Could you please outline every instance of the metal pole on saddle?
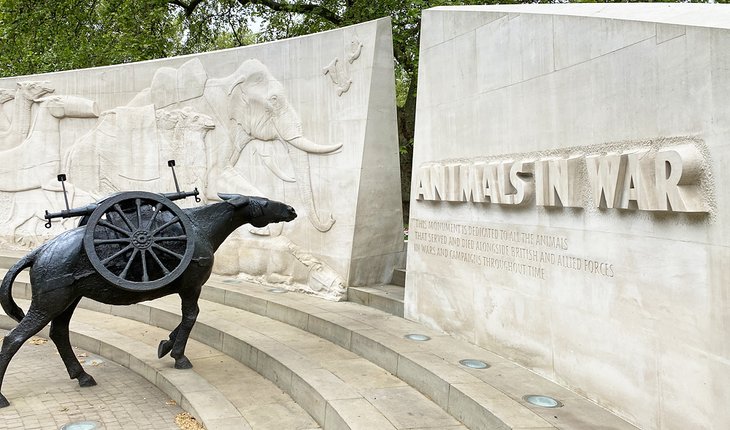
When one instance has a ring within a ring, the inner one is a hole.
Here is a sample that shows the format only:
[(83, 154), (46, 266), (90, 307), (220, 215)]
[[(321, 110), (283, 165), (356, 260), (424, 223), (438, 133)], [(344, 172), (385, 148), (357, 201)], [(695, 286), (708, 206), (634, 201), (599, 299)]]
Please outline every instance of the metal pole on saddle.
[(60, 174), (56, 177), (60, 183), (61, 181), (66, 209), (55, 213), (51, 213), (46, 209), (44, 218), (48, 221), (43, 225), (49, 229), (52, 227), (51, 219), (55, 218), (66, 218), (90, 215), (97, 206), (97, 205), (93, 203), (88, 205), (85, 207), (70, 209), (65, 182), (67, 178), (65, 174)]
[(179, 185), (174, 168), (176, 164), (174, 159), (172, 160), (168, 160), (167, 165), (171, 168), (174, 182), (175, 186), (177, 192), (180, 193), (180, 189)]
[(67, 178), (65, 174), (59, 174), (57, 177), (58, 181), (61, 182), (61, 186), (62, 186), (66, 210), (70, 210), (70, 208), (67, 195), (67, 191), (65, 186), (65, 182)]
[(168, 160), (167, 164), (171, 168), (174, 182), (176, 190), (176, 193), (168, 193), (162, 194), (166, 197), (172, 200), (176, 200), (187, 197), (192, 196), (194, 197), (196, 202), (202, 202), (198, 195), (199, 193), (197, 187), (191, 192), (181, 192), (174, 168), (176, 164), (174, 159), (172, 160)]

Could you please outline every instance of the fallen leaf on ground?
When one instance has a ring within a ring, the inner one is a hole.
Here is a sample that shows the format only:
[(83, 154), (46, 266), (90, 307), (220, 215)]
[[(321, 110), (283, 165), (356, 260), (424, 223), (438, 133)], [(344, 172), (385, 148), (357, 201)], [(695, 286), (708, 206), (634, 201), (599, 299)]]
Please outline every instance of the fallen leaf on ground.
[(175, 422), (181, 430), (205, 430), (205, 427), (198, 423), (196, 419), (190, 414), (185, 412), (178, 414), (175, 418)]
[(29, 341), (30, 344), (35, 345), (42, 345), (48, 342), (48, 340), (43, 338), (37, 337), (32, 337)]
[(173, 406), (177, 405), (177, 402), (174, 400), (167, 400), (165, 404), (169, 406)]

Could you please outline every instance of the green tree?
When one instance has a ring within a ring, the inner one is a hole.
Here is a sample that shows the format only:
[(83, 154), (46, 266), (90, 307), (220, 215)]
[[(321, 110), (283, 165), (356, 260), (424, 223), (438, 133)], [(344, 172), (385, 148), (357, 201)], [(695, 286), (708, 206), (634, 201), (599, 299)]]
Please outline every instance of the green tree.
[(31, 0), (0, 0), (0, 73), (3, 77), (122, 63), (174, 55), (179, 44), (181, 23), (175, 22), (166, 0), (150, 0), (143, 2), (132, 0), (52, 0), (42, 3)]

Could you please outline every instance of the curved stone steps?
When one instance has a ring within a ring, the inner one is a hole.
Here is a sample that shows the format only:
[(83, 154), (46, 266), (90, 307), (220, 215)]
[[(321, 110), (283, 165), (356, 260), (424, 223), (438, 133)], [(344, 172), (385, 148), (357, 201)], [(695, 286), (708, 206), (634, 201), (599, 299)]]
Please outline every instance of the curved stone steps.
[[(377, 310), (352, 303), (334, 303), (298, 294), (277, 294), (269, 292), (269, 288), (233, 279), (213, 276), (204, 289), (202, 297), (208, 301), (240, 309), (286, 323), (321, 337), (376, 364), (415, 388), (469, 428), (487, 428), (636, 429), (623, 420), (585, 398), (484, 349), (425, 328), (421, 325)], [(565, 406), (559, 409), (543, 409), (528, 404), (522, 400), (522, 396), (535, 393), (551, 395), (563, 401)], [(465, 358), (475, 358), (488, 362), (492, 367), (486, 370), (472, 370), (459, 365), (458, 361)], [(431, 341), (418, 343), (402, 338), (407, 333), (419, 333), (431, 336)], [(130, 312), (139, 316), (139, 311), (117, 307), (109, 311), (124, 315)], [(22, 293), (24, 273), (15, 285)], [(178, 310), (168, 309), (169, 312), (177, 314)]]
[[(326, 429), (343, 428), (368, 430), (372, 429), (463, 428), (460, 423), (419, 392), (381, 368), (349, 351), (320, 337), (274, 319), (201, 299), (198, 320), (191, 336), (196, 339), (239, 360), (273, 382), (286, 392)], [(173, 296), (135, 305), (126, 312), (126, 317), (144, 320), (149, 310), (149, 324), (172, 329), (179, 321), (179, 300)]]
[[(469, 428), (512, 428), (516, 429), (539, 428), (553, 428), (581, 430), (589, 428), (636, 430), (634, 426), (588, 399), (487, 350), (382, 311), (349, 302), (329, 302), (299, 294), (279, 294), (270, 292), (269, 288), (246, 282), (214, 275), (206, 285), (202, 295), (208, 300), (244, 309), (299, 327), (337, 344), (371, 361), (420, 391)], [(529, 394), (549, 395), (561, 400), (565, 406), (558, 409), (545, 409), (528, 404), (521, 398)], [(484, 370), (469, 369), (458, 364), (461, 359), (479, 359), (492, 366)], [(426, 342), (407, 341), (404, 336), (412, 333), (424, 334), (432, 338)]]
[(348, 301), (377, 309), (396, 316), (404, 317), (404, 297), (405, 289), (401, 286), (390, 284), (384, 284), (370, 287), (349, 287), (347, 294)]
[[(221, 351), (261, 374), (287, 393), (325, 429), (382, 430), (433, 428), (455, 430), (465, 430), (464, 426), (419, 392), (381, 368), (349, 351), (317, 336), (276, 320), (232, 307), (201, 299), (199, 303), (201, 311), (191, 337), (216, 350)], [(122, 317), (170, 331), (180, 322), (180, 302), (176, 296), (167, 297), (136, 305), (117, 307), (82, 299), (79, 307)], [(16, 282), (15, 297), (28, 297), (27, 274), (23, 272)]]
[[(209, 429), (252, 430), (275, 430), (290, 428), (311, 430), (321, 428), (300, 406), (273, 384), (239, 362), (194, 340), (190, 340), (186, 352), (195, 367), (191, 370), (180, 370), (172, 368), (173, 360), (168, 357), (161, 360), (156, 357), (157, 345), (169, 333), (165, 330), (127, 319), (82, 308), (76, 310), (70, 326), (72, 344), (128, 368), (144, 377), (194, 416)], [(11, 329), (17, 324), (6, 315), (0, 315), (0, 328)], [(27, 309), (29, 302), (25, 300), (17, 300), (20, 306)], [(49, 332), (47, 328), (41, 332), (47, 337)], [(76, 382), (69, 380), (69, 385)]]

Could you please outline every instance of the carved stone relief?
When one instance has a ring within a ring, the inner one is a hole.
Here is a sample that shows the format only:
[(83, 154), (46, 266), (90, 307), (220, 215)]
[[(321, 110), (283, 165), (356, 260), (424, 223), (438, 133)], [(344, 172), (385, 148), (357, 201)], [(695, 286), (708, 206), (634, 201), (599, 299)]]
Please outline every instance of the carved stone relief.
[(323, 68), (323, 74), (329, 77), (336, 88), (338, 96), (340, 96), (349, 90), (352, 83), (351, 75), (349, 69), (349, 64), (351, 64), (360, 57), (363, 45), (355, 35), (351, 41), (348, 50), (346, 54), (347, 60), (346, 64), (340, 61), (339, 57), (334, 58), (327, 66)]
[[(210, 86), (222, 88), (228, 97), (227, 110), (227, 117), (233, 141), (232, 153), (228, 159), (228, 164), (235, 168), (241, 155), (241, 151), (254, 139), (274, 145), (280, 143), (286, 144), (294, 169), (294, 177), (304, 202), (308, 205), (308, 217), (311, 224), (319, 231), (328, 232), (336, 221), (330, 213), (323, 217), (319, 212), (312, 190), (309, 154), (320, 155), (333, 153), (341, 148), (343, 144), (332, 144), (328, 145), (316, 144), (304, 136), (302, 124), (298, 114), (289, 103), (283, 85), (273, 77), (266, 66), (257, 60), (252, 59), (244, 62), (233, 74), (221, 79), (209, 80)], [(291, 181), (290, 177), (281, 175), (282, 170), (278, 165), (277, 159), (267, 156), (267, 151), (260, 151), (256, 153), (266, 158), (265, 165), (270, 166), (273, 174), (286, 181)]]
[[(279, 236), (268, 238), (256, 238), (246, 241), (247, 246), (243, 246), (239, 243), (226, 244), (225, 256), (216, 260), (215, 268), (225, 274), (237, 275), (248, 281), (285, 288), (291, 291), (295, 291), (318, 296), (335, 301), (345, 300), (346, 296), (346, 288), (345, 283), (341, 276), (325, 263), (303, 249), (284, 236)], [(240, 273), (228, 270), (228, 267), (242, 267)], [(268, 252), (261, 252), (265, 248)]]
[[(178, 68), (162, 67), (155, 72), (149, 87), (134, 95), (128, 103), (98, 113), (95, 101), (69, 95), (37, 96), (53, 91), (48, 82), (27, 82), (18, 84), (18, 90), (0, 92), (0, 101), (13, 102), (14, 112), (0, 141), (3, 164), (0, 168), (0, 217), (7, 222), (0, 229), (0, 238), (12, 238), (11, 248), (33, 247), (70, 225), (55, 223), (52, 230), (43, 229), (43, 210), (66, 206), (56, 176), (62, 172), (67, 174), (70, 204), (81, 206), (111, 193), (127, 190), (162, 192), (175, 190), (173, 179), (166, 166), (166, 160), (175, 159), (178, 184), (185, 189), (199, 188), (202, 198), (218, 199), (216, 192), (234, 192), (283, 199), (284, 184), (293, 184), (304, 207), (297, 208), (310, 225), (319, 232), (328, 232), (336, 222), (332, 214), (319, 208), (312, 187), (310, 157), (326, 156), (339, 151), (343, 144), (318, 145), (306, 137), (300, 117), (288, 100), (285, 88), (259, 60), (244, 60), (234, 73), (221, 78), (209, 78), (200, 61), (194, 58)], [(249, 279), (272, 284), (286, 284), (287, 288), (338, 300), (345, 296), (344, 281), (335, 271), (290, 240), (286, 228), (304, 228), (305, 221), (288, 226), (240, 229), (231, 242), (244, 250), (254, 246), (259, 247), (266, 264), (256, 264), (244, 258), (230, 260), (218, 269), (228, 273), (246, 272)], [(60, 133), (64, 118), (88, 118), (84, 128), (62, 153)], [(217, 132), (215, 141), (205, 142), (212, 130)], [(27, 135), (16, 143), (20, 134), (27, 122)], [(37, 104), (31, 119), (31, 103)], [(360, 53), (353, 51), (353, 61)]]
[(5, 103), (13, 99), (13, 106), (11, 115), (8, 119), (9, 125), (7, 129), (0, 132), (0, 150), (5, 150), (16, 147), (22, 143), (29, 134), (31, 123), (31, 111), (32, 105), (45, 95), (54, 91), (54, 89), (50, 87), (48, 82), (32, 81), (18, 82), (15, 92), (8, 90), (4, 90), (0, 97), (0, 103)]
[(15, 192), (43, 188), (50, 189), (55, 188), (54, 180), (60, 172), (60, 138), (59, 131), (60, 121), (66, 117), (87, 118), (98, 116), (96, 105), (93, 101), (79, 97), (71, 96), (49, 96), (37, 100), (40, 105), (34, 118), (27, 137), (21, 144), (6, 150), (0, 151), (0, 157), (3, 161), (0, 171), (0, 191)]

